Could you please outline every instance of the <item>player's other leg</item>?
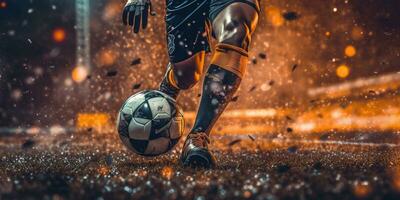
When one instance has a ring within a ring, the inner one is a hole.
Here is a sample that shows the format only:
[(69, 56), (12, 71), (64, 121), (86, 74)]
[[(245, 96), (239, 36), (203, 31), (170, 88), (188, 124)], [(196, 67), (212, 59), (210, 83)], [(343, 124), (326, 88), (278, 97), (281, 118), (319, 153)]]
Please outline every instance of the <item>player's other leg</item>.
[(180, 91), (192, 88), (199, 80), (203, 71), (205, 52), (209, 49), (206, 24), (205, 25), (207, 16), (203, 14), (205, 9), (208, 8), (208, 1), (198, 0), (184, 0), (180, 1), (172, 0), (167, 0), (166, 20), (167, 38), (168, 51), (170, 60), (164, 77), (160, 85), (160, 91), (165, 93), (176, 99)]
[[(181, 158), (184, 165), (194, 166), (211, 167), (215, 161), (208, 149), (209, 138), (209, 134), (213, 126), (230, 101), (232, 97), (237, 90), (247, 67), (248, 57), (248, 50), (251, 39), (251, 36), (255, 29), (258, 21), (258, 1), (234, 0), (229, 1), (225, 0), (228, 4), (215, 18), (211, 17), (214, 36), (218, 39), (218, 43), (210, 65), (205, 76), (202, 91), (202, 95), (194, 126), (185, 143)], [(211, 15), (213, 10), (211, 5)]]
[(162, 81), (160, 85), (159, 90), (167, 94), (175, 99), (178, 97), (180, 91), (189, 89), (193, 87), (199, 81), (203, 71), (204, 61), (205, 55), (205, 51), (201, 51), (181, 62), (174, 63), (170, 62), (167, 67), (166, 72)]

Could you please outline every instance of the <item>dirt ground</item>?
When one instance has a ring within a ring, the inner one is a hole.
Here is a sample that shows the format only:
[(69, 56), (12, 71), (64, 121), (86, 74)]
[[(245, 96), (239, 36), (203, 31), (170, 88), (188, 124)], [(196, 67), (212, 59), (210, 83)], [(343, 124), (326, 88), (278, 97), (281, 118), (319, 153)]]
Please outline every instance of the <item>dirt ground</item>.
[(310, 199), (400, 199), (399, 147), (395, 145), (388, 145), (364, 143), (326, 142), (299, 140), (285, 140), (247, 136), (215, 136), (211, 147), (219, 162), (215, 169), (207, 170), (183, 169), (178, 162), (180, 144), (170, 153), (154, 158), (146, 158), (137, 156), (125, 149), (113, 134), (98, 134), (93, 133), (82, 133), (54, 135), (27, 135), (0, 137), (0, 199), (199, 199)]

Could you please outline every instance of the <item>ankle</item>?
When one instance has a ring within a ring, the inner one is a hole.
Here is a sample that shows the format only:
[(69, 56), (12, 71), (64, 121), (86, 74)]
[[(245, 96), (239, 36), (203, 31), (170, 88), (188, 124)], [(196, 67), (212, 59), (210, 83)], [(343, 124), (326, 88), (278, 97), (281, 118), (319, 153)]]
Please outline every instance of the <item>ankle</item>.
[(179, 95), (180, 91), (180, 89), (178, 89), (169, 84), (165, 79), (164, 79), (160, 85), (159, 87), (159, 91), (160, 91), (166, 94), (172, 98), (176, 100)]

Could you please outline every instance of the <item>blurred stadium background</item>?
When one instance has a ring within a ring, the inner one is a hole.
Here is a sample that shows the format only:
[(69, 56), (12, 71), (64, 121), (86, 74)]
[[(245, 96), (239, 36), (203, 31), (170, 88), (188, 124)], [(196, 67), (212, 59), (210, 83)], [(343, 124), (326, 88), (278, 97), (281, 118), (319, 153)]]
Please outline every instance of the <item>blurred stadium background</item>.
[[(300, 138), (374, 143), (379, 142), (398, 144), (400, 127), (400, 24), (399, 1), (391, 0), (280, 1), (276, 0), (262, 1), (263, 14), (252, 43), (250, 67), (239, 92), (213, 132), (221, 134), (249, 134), (275, 138)], [(134, 35), (129, 28), (122, 26), (120, 18), (123, 2), (118, 0), (75, 1), (59, 0), (31, 0), (22, 1), (0, 0), (0, 135), (34, 133), (73, 132), (77, 129), (104, 132), (114, 132), (115, 115), (120, 105), (128, 96), (142, 89), (157, 88), (168, 61), (166, 52), (163, 1), (153, 1), (158, 16), (150, 18), (150, 28), (138, 35)], [(184, 108), (189, 127), (195, 116), (196, 105), (199, 95), (198, 86), (180, 96), (179, 102)]]

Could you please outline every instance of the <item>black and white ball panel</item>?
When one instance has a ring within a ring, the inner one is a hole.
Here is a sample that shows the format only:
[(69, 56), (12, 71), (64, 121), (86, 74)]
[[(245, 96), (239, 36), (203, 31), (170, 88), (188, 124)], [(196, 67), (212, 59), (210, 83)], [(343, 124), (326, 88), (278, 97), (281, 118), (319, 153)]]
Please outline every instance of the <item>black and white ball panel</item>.
[(120, 138), (123, 143), (128, 149), (141, 155), (144, 153), (145, 149), (147, 146), (148, 141), (146, 140), (140, 140), (136, 141), (127, 137), (120, 135)]
[(120, 112), (126, 114), (132, 115), (135, 110), (146, 100), (145, 97), (145, 93), (141, 93), (143, 92), (139, 93), (138, 93), (128, 98), (127, 100), (122, 107)]
[(149, 133), (151, 132), (152, 126), (152, 121), (148, 119), (140, 118), (134, 118), (130, 121), (128, 129), (129, 131), (129, 138), (133, 139), (142, 140), (149, 140)]
[(179, 140), (184, 130), (184, 120), (182, 112), (176, 104), (175, 100), (171, 98), (167, 95), (154, 89), (153, 91), (144, 91), (131, 96), (124, 104), (120, 111), (118, 118), (118, 129), (122, 142), (131, 150), (141, 155), (152, 156), (158, 155), (166, 152), (172, 148)]
[(133, 112), (133, 117), (136, 118), (141, 118), (150, 120), (154, 118), (153, 117), (152, 114), (151, 109), (147, 101), (145, 101), (137, 107)]
[(141, 92), (140, 92), (128, 98), (126, 102), (123, 105), (118, 116), (118, 121), (117, 119), (118, 125), (117, 123), (118, 131), (122, 131), (120, 133), (126, 136), (128, 136), (128, 126), (132, 118), (132, 115), (135, 110), (140, 106), (141, 102), (145, 101), (145, 94)]
[(153, 140), (162, 137), (169, 137), (168, 129), (169, 129), (171, 122), (171, 117), (170, 113), (171, 109), (170, 106), (167, 101), (164, 97), (157, 97), (150, 99), (147, 101), (150, 106), (152, 115), (153, 115), (152, 122), (152, 129), (150, 133), (150, 140)]
[(160, 138), (153, 140), (149, 140), (147, 146), (147, 147), (144, 153), (146, 155), (158, 155), (166, 152), (166, 150), (169, 150), (171, 146), (170, 145), (171, 140), (169, 138), (161, 137)]
[(181, 132), (182, 134), (184, 131), (184, 120), (182, 115), (171, 119), (171, 124), (169, 129), (170, 135), (169, 135), (171, 139), (178, 139), (178, 141), (181, 136)]

